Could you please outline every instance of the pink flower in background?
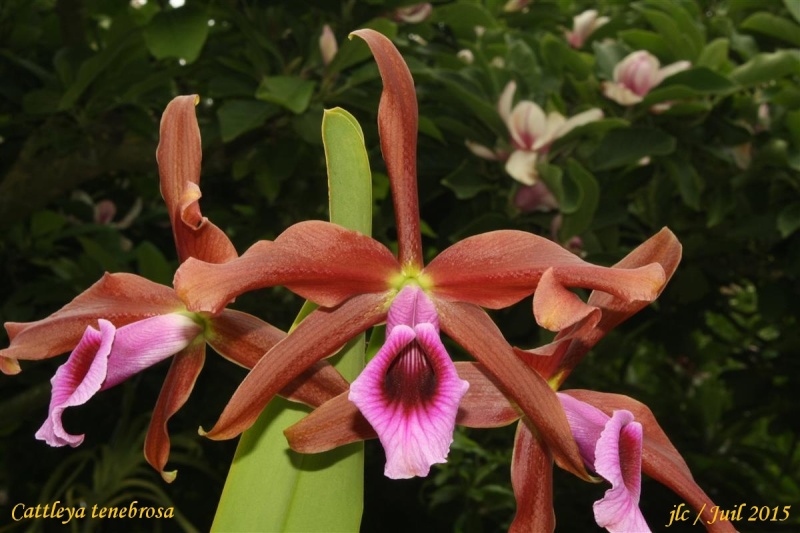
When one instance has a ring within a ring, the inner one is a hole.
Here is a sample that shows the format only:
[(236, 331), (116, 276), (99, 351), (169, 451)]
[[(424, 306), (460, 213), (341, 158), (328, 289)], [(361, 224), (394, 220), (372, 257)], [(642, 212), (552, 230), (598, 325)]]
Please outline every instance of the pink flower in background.
[(394, 13), (394, 17), (398, 22), (402, 22), (410, 24), (417, 24), (422, 22), (429, 17), (432, 11), (432, 5), (429, 3), (420, 3), (409, 6), (398, 8)]
[(504, 11), (509, 12), (514, 12), (521, 11), (531, 3), (531, 0), (509, 0), (504, 6)]
[(338, 44), (335, 36), (330, 26), (325, 24), (319, 39), (319, 46), (324, 65), (329, 65), (337, 53), (338, 51)]
[(607, 17), (598, 17), (598, 11), (591, 9), (583, 12), (573, 18), (573, 29), (566, 31), (567, 40), (572, 47), (578, 49), (582, 47), (590, 35), (600, 27), (611, 20)]
[(666, 78), (691, 67), (691, 63), (687, 61), (679, 61), (662, 68), (658, 59), (647, 51), (636, 51), (625, 57), (614, 69), (612, 82), (605, 82), (602, 87), (604, 96), (624, 106), (630, 106), (641, 102), (649, 92)]
[(537, 181), (536, 163), (540, 155), (548, 152), (551, 145), (555, 140), (565, 135), (575, 128), (600, 119), (604, 116), (600, 109), (594, 108), (583, 112), (568, 119), (559, 113), (554, 111), (547, 114), (534, 102), (526, 100), (519, 101), (512, 109), (513, 96), (516, 90), (516, 83), (512, 81), (508, 83), (502, 94), (498, 103), (498, 111), (509, 129), (512, 144), (515, 149), (508, 158), (505, 168), (509, 175), (524, 185), (534, 185)]
[(523, 212), (542, 211), (549, 211), (558, 208), (558, 202), (552, 193), (542, 181), (538, 181), (535, 185), (530, 186), (526, 185), (520, 186), (515, 194), (513, 202), (515, 206)]
[(642, 424), (634, 421), (634, 415), (628, 410), (617, 410), (610, 416), (594, 406), (576, 399), (564, 393), (557, 393), (565, 412), (582, 457), (588, 466), (612, 485), (603, 498), (594, 503), (595, 521), (612, 533), (646, 532), (650, 530), (638, 506), (641, 493), (641, 479), (643, 432)]
[(385, 344), (350, 387), (349, 398), (356, 405), (378, 434), (386, 454), (385, 476), (395, 479), (426, 476), (432, 464), (445, 463), (452, 440), (459, 403), (469, 387), (468, 382), (461, 380), (440, 339), (438, 315), (433, 303), (418, 286), (410, 285), (403, 288), (391, 304), (387, 321), (387, 336)]

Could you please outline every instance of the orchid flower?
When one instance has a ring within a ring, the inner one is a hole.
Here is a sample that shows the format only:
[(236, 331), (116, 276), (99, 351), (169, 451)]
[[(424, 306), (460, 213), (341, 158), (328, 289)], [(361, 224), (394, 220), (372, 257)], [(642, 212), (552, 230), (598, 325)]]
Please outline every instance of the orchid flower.
[(538, 183), (537, 163), (541, 156), (548, 153), (553, 142), (578, 127), (603, 118), (601, 109), (594, 108), (583, 112), (568, 119), (556, 111), (546, 114), (536, 103), (526, 100), (521, 101), (512, 107), (516, 86), (516, 82), (512, 81), (507, 84), (498, 101), (498, 112), (508, 128), (513, 151), (510, 156), (470, 141), (466, 142), (467, 147), (475, 154), (485, 159), (506, 161), (505, 170), (514, 179), (527, 186), (532, 186)]
[[(245, 367), (252, 367), (261, 355), (285, 336), (282, 331), (248, 314), (226, 309), (212, 315), (189, 312), (174, 290), (132, 274), (108, 274), (49, 317), (33, 323), (5, 323), (12, 344), (0, 352), (0, 369), (9, 375), (20, 371), (18, 360), (39, 360), (72, 351), (68, 361), (60, 366), (52, 380), (52, 395), (47, 420), (35, 436), (53, 446), (80, 445), (84, 435), (71, 435), (63, 427), (61, 417), (64, 409), (85, 403), (98, 392), (111, 387), (170, 356), (175, 356), (156, 404), (145, 442), (145, 459), (170, 482), (176, 473), (164, 471), (171, 446), (166, 424), (187, 400), (204, 361), (206, 342), (226, 358)], [(161, 120), (161, 136), (157, 154), (161, 180), (161, 191), (167, 205), (180, 261), (193, 257), (212, 262), (230, 261), (237, 256), (232, 243), (218, 227), (202, 216), (198, 205), (201, 152), (200, 134), (194, 111), (197, 96), (176, 97), (167, 107)], [(345, 386), (347, 382), (331, 367), (325, 363), (311, 368), (303, 379), (290, 385), (283, 394), (312, 405), (318, 405)]]
[(633, 414), (626, 410), (617, 410), (610, 416), (590, 404), (578, 400), (567, 394), (559, 393), (559, 397), (584, 460), (594, 471), (612, 484), (612, 488), (608, 490), (603, 498), (594, 504), (595, 521), (612, 533), (637, 532), (651, 531), (638, 507), (641, 490), (642, 425), (634, 420)]
[[(452, 374), (452, 364), (438, 340), (439, 328), (481, 363), (483, 368), (529, 419), (560, 464), (582, 478), (589, 478), (560, 402), (545, 380), (518, 356), (483, 309), (505, 308), (536, 292), (537, 321), (563, 329), (580, 321), (592, 308), (575, 304), (568, 287), (586, 287), (612, 294), (626, 302), (651, 302), (665, 284), (664, 268), (656, 262), (631, 269), (593, 266), (545, 238), (519, 231), (497, 231), (470, 237), (448, 248), (426, 266), (423, 262), (416, 177), (417, 102), (411, 73), (392, 42), (373, 30), (359, 30), (353, 34), (365, 40), (375, 56), (384, 84), (378, 116), (381, 145), (391, 184), (398, 232), (398, 257), (371, 237), (323, 221), (305, 221), (290, 227), (274, 240), (257, 242), (240, 257), (217, 265), (189, 258), (179, 269), (174, 280), (177, 292), (192, 312), (218, 313), (237, 294), (279, 284), (320, 306), (259, 360), (238, 388), (207, 436), (213, 439), (231, 439), (252, 425), (272, 397), (311, 365), (331, 355), (356, 335), (389, 319), (390, 334), (380, 356), (372, 360), (352, 392), (344, 391), (330, 402), (353, 405), (344, 395), (350, 394), (371, 419), (390, 455), (386, 473), (394, 477), (417, 476), (442, 459), (452, 439), (451, 417), (458, 415), (458, 397), (465, 388)], [(323, 426), (336, 414), (336, 408), (320, 411)], [(476, 423), (494, 423), (475, 413)], [(466, 397), (475, 388), (468, 376), (460, 376), (470, 384)], [(423, 430), (427, 442), (413, 442)], [(407, 309), (411, 300), (417, 308), (412, 314)]]
[(591, 9), (583, 12), (577, 15), (573, 18), (573, 29), (565, 32), (569, 44), (574, 48), (578, 49), (582, 48), (584, 44), (591, 34), (599, 28), (609, 22), (610, 18), (603, 16), (598, 18), (598, 11)]
[(612, 82), (604, 82), (602, 88), (604, 96), (624, 106), (631, 106), (641, 102), (649, 92), (666, 78), (689, 68), (691, 64), (687, 61), (679, 61), (664, 67), (660, 67), (660, 63), (658, 59), (647, 51), (641, 50), (630, 54), (614, 67)]
[[(457, 362), (455, 366), (459, 376), (471, 384), (460, 404), (455, 423), (468, 427), (483, 428), (503, 427), (518, 420), (512, 463), (511, 478), (517, 502), (517, 513), (510, 530), (514, 532), (537, 531), (554, 531), (555, 521), (552, 506), (552, 471), (553, 455), (542, 436), (503, 391), (500, 384), (481, 363)], [(640, 470), (670, 488), (692, 505), (705, 521), (712, 522), (714, 503), (695, 483), (687, 466), (646, 406), (626, 396), (579, 390), (568, 390), (557, 395), (563, 406), (564, 394), (595, 407), (611, 418), (615, 411), (628, 411), (643, 428), (641, 465), (636, 467), (636, 454), (623, 458), (634, 473)], [(586, 303), (592, 309), (582, 320), (560, 331), (552, 343), (532, 350), (515, 349), (518, 356), (548, 381), (553, 389), (558, 389), (587, 352), (608, 332), (647, 305), (646, 301), (629, 301), (605, 292), (594, 291)], [(377, 437), (376, 431), (354, 405), (347, 401), (347, 394), (342, 394), (322, 405), (301, 421), (285, 431), (291, 447), (297, 451), (308, 453), (322, 452), (351, 442)], [(654, 263), (660, 264), (669, 280), (680, 261), (681, 245), (669, 230), (663, 229), (616, 264), (616, 268), (632, 269)], [(706, 526), (709, 530), (722, 532), (733, 531), (729, 523), (717, 522)], [(580, 448), (583, 437), (573, 415), (570, 428)], [(599, 474), (593, 460), (587, 461), (583, 452), (581, 458), (589, 468)], [(639, 514), (638, 507), (629, 506), (630, 513)], [(635, 485), (639, 483), (636, 474), (630, 478)], [(540, 285), (536, 297), (544, 289)], [(632, 519), (622, 515), (623, 521)]]

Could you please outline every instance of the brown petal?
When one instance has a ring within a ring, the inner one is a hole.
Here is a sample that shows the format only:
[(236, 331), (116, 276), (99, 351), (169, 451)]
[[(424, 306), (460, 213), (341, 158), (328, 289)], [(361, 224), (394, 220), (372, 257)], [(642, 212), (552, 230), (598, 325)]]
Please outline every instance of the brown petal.
[(175, 479), (177, 471), (164, 472), (170, 449), (170, 440), (167, 426), (170, 418), (184, 405), (192, 391), (197, 378), (204, 364), (205, 352), (205, 343), (200, 342), (186, 348), (174, 356), (173, 360), (156, 403), (146, 437), (144, 449), (145, 457), (149, 464), (158, 471), (166, 482), (170, 483)]
[(518, 358), (497, 327), (483, 310), (472, 304), (446, 301), (437, 298), (435, 302), (440, 318), (442, 329), (482, 364), (492, 375), (525, 414), (529, 417), (552, 452), (563, 467), (583, 479), (590, 479), (579, 453), (564, 412), (555, 393), (535, 371)]
[(330, 223), (319, 221), (306, 221), (291, 226), (273, 242), (260, 240), (237, 259), (217, 265), (190, 260), (179, 268), (174, 281), (176, 289), (191, 310), (219, 313), (230, 300), (245, 292), (275, 285), (284, 285), (292, 291), (325, 307), (333, 307), (355, 294), (383, 292), (389, 288), (392, 277), (399, 273), (400, 267), (391, 252), (377, 241), (360, 233)]
[(584, 318), (597, 309), (586, 304), (574, 293), (565, 288), (556, 278), (553, 267), (547, 269), (541, 278), (534, 297), (533, 306), (534, 315), (537, 323), (551, 331), (560, 331), (573, 325)]
[(383, 89), (378, 112), (378, 124), (382, 151), (390, 179), (397, 224), (399, 259), (401, 264), (418, 268), (422, 267), (422, 254), (417, 186), (416, 151), (418, 128), (418, 109), (413, 79), (403, 58), (389, 39), (374, 30), (362, 29), (351, 33), (367, 41), (376, 61), (383, 81)]
[(199, 208), (200, 189), (199, 184), (202, 155), (200, 133), (195, 113), (195, 107), (200, 98), (196, 95), (178, 96), (170, 102), (162, 115), (159, 144), (156, 152), (161, 180), (161, 191), (168, 208), (179, 258), (181, 263), (190, 257), (213, 263), (225, 262), (237, 256), (236, 250), (224, 232), (202, 215)]
[[(285, 332), (251, 315), (226, 308), (221, 314), (211, 319), (211, 330), (208, 334), (207, 341), (220, 355), (247, 368), (251, 368), (276, 344), (286, 336)], [(326, 361), (319, 361), (279, 392), (283, 397), (315, 407), (347, 390), (349, 385), (339, 372)]]
[(519, 419), (521, 414), (507, 398), (496, 381), (481, 364), (473, 362), (454, 362), (459, 378), (469, 382), (470, 386), (465, 395), (461, 400), (456, 420), (456, 424), (476, 428), (491, 428), (505, 426)]
[(237, 389), (214, 427), (205, 435), (216, 440), (233, 438), (252, 425), (273, 396), (316, 362), (331, 355), (348, 341), (371, 326), (385, 320), (390, 292), (380, 294), (366, 294), (353, 297), (336, 308), (321, 308), (314, 311), (300, 323), (294, 331), (261, 358)]
[(343, 445), (358, 441), (377, 438), (377, 434), (355, 405), (348, 398), (349, 390), (323, 404), (301, 420), (284, 431), (286, 437), (290, 447), (295, 451), (302, 453), (318, 453), (330, 450)]
[[(562, 330), (556, 337), (553, 346), (558, 346), (559, 355), (555, 357), (530, 357), (529, 360), (546, 379), (557, 376), (558, 384), (562, 383), (586, 353), (609, 331), (648, 305), (648, 301), (630, 301), (604, 292), (594, 291), (589, 297), (587, 305), (600, 309), (600, 316), (590, 315), (569, 329)], [(670, 229), (665, 228), (635, 249), (613, 267), (632, 269), (655, 263), (662, 267), (668, 281), (675, 272), (681, 257), (681, 245)], [(534, 349), (530, 353), (540, 353), (541, 349)], [(660, 294), (663, 287), (655, 296)]]
[(482, 234), (465, 239), (449, 247), (436, 257), (423, 271), (429, 277), (438, 296), (448, 300), (469, 302), (492, 309), (506, 307), (515, 303), (534, 292), (544, 272), (552, 266), (555, 277), (563, 287), (579, 287), (595, 289), (612, 294), (626, 301), (652, 301), (663, 287), (665, 280), (663, 269), (657, 262), (633, 269), (600, 267), (586, 262), (552, 241), (530, 233), (512, 230), (502, 230)]
[(684, 499), (698, 512), (702, 512), (701, 516), (708, 530), (714, 532), (731, 532), (736, 530), (730, 522), (718, 521), (712, 524), (714, 503), (695, 482), (688, 467), (680, 454), (668, 438), (647, 406), (627, 396), (586, 390), (566, 390), (562, 392), (596, 407), (610, 416), (615, 410), (626, 410), (632, 412), (636, 421), (642, 424), (643, 432), (642, 468), (644, 473), (668, 487)]
[(553, 470), (552, 457), (546, 446), (534, 433), (524, 418), (518, 423), (512, 460), (511, 477), (517, 508), (516, 514), (508, 533), (553, 532), (556, 521), (553, 506)]
[[(97, 325), (98, 318), (105, 318), (118, 327), (146, 318), (169, 313), (183, 309), (183, 304), (172, 289), (132, 274), (120, 273), (106, 275), (59, 310), (43, 320), (26, 323), (7, 322), (5, 326), (11, 341), (9, 348), (0, 351), (0, 357), (13, 361), (18, 359), (37, 360), (51, 357), (71, 351), (78, 343), (88, 325)], [(0, 369), (14, 368), (14, 362), (0, 364)]]

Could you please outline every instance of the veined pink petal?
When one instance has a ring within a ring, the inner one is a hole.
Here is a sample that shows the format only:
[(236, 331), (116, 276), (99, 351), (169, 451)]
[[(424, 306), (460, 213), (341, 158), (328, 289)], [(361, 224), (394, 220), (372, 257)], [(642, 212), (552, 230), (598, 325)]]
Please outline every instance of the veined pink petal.
[(53, 388), (48, 418), (37, 434), (37, 438), (47, 441), (51, 446), (78, 445), (83, 441), (83, 436), (70, 435), (62, 428), (61, 415), (66, 408), (84, 404), (100, 390), (108, 389), (140, 371), (180, 351), (202, 332), (202, 328), (186, 315), (171, 314), (147, 319), (116, 329), (108, 320), (99, 319), (100, 330), (89, 327), (66, 363), (59, 368), (51, 381)]
[(111, 388), (141, 371), (166, 359), (187, 347), (204, 330), (201, 326), (186, 315), (176, 314), (168, 314), (139, 321), (117, 329), (108, 362), (107, 375), (101, 390)]
[(445, 462), (453, 436), (458, 405), (469, 384), (459, 378), (434, 326), (428, 323), (420, 323), (412, 328), (403, 324), (393, 328), (381, 350), (352, 384), (349, 396), (377, 432), (386, 453), (385, 476), (396, 479), (427, 475), (432, 464)]
[(372, 29), (361, 29), (351, 33), (366, 41), (377, 63), (383, 82), (383, 88), (378, 111), (378, 125), (382, 152), (390, 179), (398, 233), (398, 257), (401, 264), (418, 268), (422, 266), (422, 255), (416, 170), (416, 161), (418, 126), (418, 109), (413, 79), (403, 58), (390, 40)]
[(235, 249), (226, 234), (201, 214), (199, 206), (200, 193), (199, 184), (202, 155), (200, 133), (195, 114), (195, 106), (199, 99), (197, 95), (178, 96), (169, 103), (162, 116), (160, 130), (160, 139), (156, 154), (161, 178), (161, 191), (169, 212), (179, 257), (182, 262), (191, 257), (214, 263), (225, 262), (238, 256)]
[(89, 326), (67, 362), (59, 367), (51, 381), (52, 385), (52, 394), (47, 418), (36, 434), (37, 439), (46, 441), (50, 446), (63, 446), (68, 445), (75, 447), (83, 443), (84, 435), (74, 435), (67, 433), (62, 424), (62, 413), (67, 408), (84, 404), (99, 391), (106, 377), (108, 357), (111, 351), (116, 330), (109, 321), (99, 320), (99, 331)]
[(599, 409), (589, 404), (576, 399), (567, 394), (557, 393), (569, 423), (570, 427), (583, 459), (586, 464), (593, 468), (595, 464), (597, 443), (609, 419), (609, 415), (605, 414)]
[(566, 390), (563, 394), (595, 406), (610, 417), (614, 411), (626, 410), (632, 413), (643, 428), (642, 469), (644, 473), (668, 487), (689, 503), (700, 516), (709, 531), (716, 533), (733, 533), (735, 529), (731, 522), (715, 520), (713, 511), (715, 504), (695, 482), (688, 467), (678, 451), (672, 444), (647, 406), (627, 396), (584, 390)]
[(111, 319), (118, 327), (150, 317), (174, 312), (184, 309), (183, 304), (172, 289), (132, 274), (121, 273), (117, 274), (106, 274), (98, 281), (59, 310), (43, 320), (26, 323), (9, 322), (5, 324), (11, 343), (8, 349), (0, 350), (0, 357), (10, 359), (36, 360), (52, 357), (73, 350), (79, 342), (88, 326), (95, 325), (100, 318)]
[(611, 533), (646, 532), (649, 528), (638, 506), (641, 490), (642, 427), (629, 411), (615, 411), (607, 423), (597, 443), (595, 466), (597, 473), (612, 484), (612, 488), (607, 491), (602, 499), (594, 503), (595, 521)]
[(417, 324), (422, 323), (431, 323), (438, 333), (439, 327), (439, 321), (437, 312), (433, 303), (425, 294), (420, 287), (413, 285), (406, 285), (395, 297), (391, 305), (387, 318), (387, 334), (390, 334), (394, 327), (402, 324), (412, 327)]
[(190, 259), (181, 266), (175, 275), (174, 284), (177, 292), (191, 310), (218, 313), (235, 297), (247, 291), (278, 285), (283, 285), (300, 295), (326, 307), (333, 307), (356, 294), (384, 292), (388, 289), (392, 277), (400, 272), (400, 266), (390, 251), (377, 241), (360, 233), (330, 223), (319, 221), (306, 221), (294, 225), (284, 231), (274, 242), (260, 241), (252, 246), (240, 257), (222, 264), (212, 264)]
[(599, 267), (586, 262), (559, 245), (545, 238), (521, 231), (504, 230), (485, 233), (465, 239), (444, 250), (422, 271), (430, 278), (435, 296), (443, 299), (473, 303), (487, 308), (501, 308), (514, 304), (533, 292), (545, 271), (552, 266), (555, 279), (564, 287), (583, 287), (610, 293), (626, 301), (652, 301), (665, 285), (664, 270), (660, 264), (654, 263), (631, 269)]
[(439, 337), (438, 315), (432, 302), (418, 286), (406, 285), (394, 299), (387, 318), (387, 338), (383, 347), (351, 385), (349, 397), (377, 432), (386, 453), (385, 476), (396, 479), (427, 475), (432, 464), (445, 462), (452, 439), (459, 403), (470, 385), (459, 378), (454, 366)]
[[(349, 391), (345, 392), (327, 401), (299, 422), (286, 429), (284, 433), (291, 448), (300, 453), (318, 453), (357, 441), (377, 438), (377, 433), (354, 404), (348, 399)], [(481, 365), (473, 362), (455, 362), (456, 371), (461, 379), (469, 383), (469, 388), (461, 400), (456, 418), (456, 424), (476, 428), (492, 428), (506, 426), (519, 419), (520, 414)]]
[(645, 532), (650, 531), (638, 506), (641, 492), (642, 434), (642, 425), (634, 420), (634, 415), (626, 410), (615, 410), (610, 416), (594, 406), (579, 400), (567, 394), (558, 393), (574, 436), (585, 462), (612, 485), (603, 498), (594, 504), (595, 518), (598, 524), (613, 533)]

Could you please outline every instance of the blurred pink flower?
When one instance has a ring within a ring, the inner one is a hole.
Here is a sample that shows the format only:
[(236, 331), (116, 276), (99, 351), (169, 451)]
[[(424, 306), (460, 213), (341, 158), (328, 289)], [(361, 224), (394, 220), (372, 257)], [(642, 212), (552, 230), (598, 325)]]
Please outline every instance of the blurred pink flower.
[(394, 19), (399, 22), (404, 22), (410, 24), (417, 24), (422, 22), (429, 17), (432, 11), (432, 5), (429, 3), (420, 3), (409, 6), (398, 8), (394, 13)]
[(573, 29), (566, 31), (567, 40), (572, 47), (578, 49), (582, 47), (590, 35), (600, 27), (611, 20), (607, 17), (598, 17), (598, 11), (591, 9), (583, 12), (573, 18)]
[(643, 50), (631, 53), (616, 65), (613, 74), (613, 81), (604, 83), (602, 87), (603, 93), (606, 97), (624, 106), (630, 106), (641, 102), (646, 95), (666, 78), (691, 67), (691, 63), (687, 61), (679, 61), (662, 68), (658, 59), (648, 52)]
[(513, 201), (515, 206), (523, 212), (542, 211), (549, 211), (558, 208), (558, 202), (546, 185), (542, 181), (538, 181), (537, 183), (531, 186), (525, 185), (520, 186), (516, 193)]
[(583, 112), (568, 119), (559, 113), (554, 111), (547, 114), (534, 102), (525, 100), (519, 102), (512, 108), (513, 97), (516, 90), (516, 83), (512, 81), (507, 84), (498, 103), (498, 111), (508, 127), (512, 144), (515, 149), (506, 162), (506, 171), (516, 180), (526, 185), (534, 185), (537, 181), (536, 163), (539, 155), (547, 153), (552, 143), (575, 128), (600, 119), (604, 116), (600, 109), (594, 108)]
[(513, 12), (520, 11), (526, 7), (531, 3), (531, 0), (509, 0), (504, 6), (504, 11), (509, 12)]
[(319, 39), (319, 46), (324, 65), (329, 65), (337, 53), (338, 51), (338, 44), (335, 36), (330, 26), (325, 24)]

